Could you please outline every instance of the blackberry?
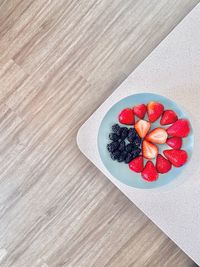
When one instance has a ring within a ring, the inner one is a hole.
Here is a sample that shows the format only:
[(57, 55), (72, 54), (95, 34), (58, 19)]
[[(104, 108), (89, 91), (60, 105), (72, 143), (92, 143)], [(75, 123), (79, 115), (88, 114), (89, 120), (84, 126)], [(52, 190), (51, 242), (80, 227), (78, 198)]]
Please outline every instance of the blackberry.
[(131, 162), (134, 158), (134, 156), (130, 153), (128, 153), (125, 159), (125, 163), (127, 163), (127, 164)]
[(141, 143), (141, 138), (138, 136), (136, 136), (133, 143), (134, 143), (135, 146), (140, 147)]
[(127, 138), (130, 143), (134, 143), (133, 142), (137, 134), (135, 129), (134, 128), (130, 128), (128, 134)]
[(119, 139), (119, 135), (118, 135), (115, 133), (110, 133), (109, 135), (109, 139), (113, 141), (117, 141)]
[(120, 156), (121, 155), (120, 151), (117, 150), (115, 151), (112, 153), (111, 152), (111, 157), (113, 160), (117, 160)]
[(118, 159), (116, 160), (119, 162), (123, 162), (124, 160), (124, 158), (120, 155)]
[(137, 141), (136, 144), (134, 141), (132, 144), (133, 148), (133, 152), (134, 151), (139, 148)]
[(123, 151), (125, 150), (125, 145), (126, 147), (125, 141), (121, 141), (119, 144), (118, 150)]
[(140, 143), (137, 142), (139, 141), (135, 141), (134, 140), (133, 145), (136, 150), (139, 146), (140, 148)]
[(111, 144), (107, 144), (107, 149), (110, 153), (112, 150), (112, 145)]
[(123, 162), (126, 158), (128, 153), (126, 151), (122, 151), (118, 159), (118, 162)]
[(107, 145), (107, 150), (112, 153), (113, 152), (118, 148), (119, 144), (119, 142), (117, 141), (113, 142), (111, 142), (111, 143)]
[(127, 151), (123, 151), (122, 153), (121, 151), (121, 156), (124, 157), (124, 160), (127, 155), (129, 153)]
[(112, 131), (118, 135), (120, 136), (121, 132), (121, 128), (118, 124), (114, 124), (112, 127)]
[(135, 152), (137, 155), (138, 156), (139, 156), (142, 150), (142, 149), (138, 147), (139, 148), (135, 150)]
[(121, 136), (120, 136), (122, 140), (126, 139), (128, 135), (129, 130), (128, 129), (127, 127), (122, 127), (121, 130)]
[(110, 156), (112, 160), (116, 160), (115, 156), (111, 153)]
[(127, 144), (125, 149), (126, 149), (127, 152), (131, 152), (133, 149), (133, 145), (131, 144)]
[(142, 149), (138, 148), (132, 152), (131, 153), (134, 158), (138, 157), (140, 155), (141, 151), (141, 150)]

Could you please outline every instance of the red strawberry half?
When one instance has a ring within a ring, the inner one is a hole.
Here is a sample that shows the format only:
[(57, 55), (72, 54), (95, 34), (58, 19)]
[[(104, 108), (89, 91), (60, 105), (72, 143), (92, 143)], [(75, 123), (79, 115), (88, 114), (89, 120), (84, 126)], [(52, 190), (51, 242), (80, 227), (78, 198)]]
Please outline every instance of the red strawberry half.
[(142, 172), (144, 166), (143, 165), (143, 158), (144, 157), (141, 156), (137, 157), (134, 159), (129, 163), (129, 167), (132, 171), (137, 172)]
[(142, 151), (143, 157), (145, 157), (147, 159), (152, 159), (156, 157), (158, 153), (158, 149), (157, 146), (145, 140), (144, 140), (142, 144)]
[(133, 108), (134, 113), (138, 118), (143, 119), (146, 113), (147, 109), (145, 104), (141, 104), (136, 106)]
[(186, 151), (182, 150), (174, 149), (170, 150), (164, 150), (163, 152), (164, 154), (171, 163), (176, 167), (180, 167), (186, 163), (187, 161), (188, 156)]
[(142, 178), (147, 181), (150, 182), (152, 182), (158, 179), (158, 175), (159, 176), (157, 171), (154, 165), (151, 161), (147, 161), (147, 162), (142, 172)]
[(151, 126), (150, 122), (149, 122), (145, 120), (138, 120), (135, 125), (135, 129), (140, 137), (143, 138), (145, 137)]
[(171, 168), (172, 167), (170, 161), (169, 161), (161, 155), (159, 154), (158, 154), (156, 162), (156, 168), (159, 173), (167, 173)]
[(180, 119), (178, 120), (167, 129), (167, 133), (172, 136), (181, 137), (187, 137), (190, 131), (190, 128), (188, 120), (184, 119)]
[(147, 140), (151, 142), (159, 144), (163, 144), (166, 143), (167, 137), (168, 136), (166, 130), (162, 128), (159, 127), (153, 130), (147, 135), (146, 140)]
[(151, 122), (155, 122), (162, 114), (164, 110), (164, 106), (161, 103), (152, 101), (153, 102), (149, 102), (147, 106), (147, 111), (150, 123)]
[(182, 146), (182, 138), (178, 137), (171, 137), (169, 138), (168, 138), (166, 143), (169, 144), (167, 145), (174, 149), (180, 149)]
[(165, 125), (173, 123), (178, 120), (178, 116), (176, 114), (173, 110), (165, 110), (160, 121), (161, 126), (162, 125)]
[(127, 108), (123, 110), (122, 110), (119, 115), (119, 122), (123, 124), (130, 125), (134, 124), (135, 122), (134, 114), (132, 109), (128, 108)]

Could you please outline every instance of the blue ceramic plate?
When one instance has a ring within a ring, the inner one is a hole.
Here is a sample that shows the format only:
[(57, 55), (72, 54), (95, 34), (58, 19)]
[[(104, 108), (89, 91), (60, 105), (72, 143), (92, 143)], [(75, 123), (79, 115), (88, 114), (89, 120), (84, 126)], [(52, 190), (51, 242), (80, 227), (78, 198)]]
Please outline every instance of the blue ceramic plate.
[[(123, 163), (119, 163), (111, 159), (106, 147), (109, 142), (108, 136), (111, 131), (112, 124), (118, 123), (118, 115), (122, 109), (135, 106), (142, 103), (146, 104), (151, 101), (157, 101), (163, 104), (166, 109), (170, 109), (174, 110), (177, 114), (179, 118), (188, 118), (184, 111), (175, 103), (169, 99), (160, 95), (149, 93), (141, 93), (132, 95), (123, 99), (111, 107), (103, 119), (100, 126), (98, 136), (98, 147), (101, 159), (103, 163), (109, 172), (117, 179), (121, 182), (129, 186), (138, 188), (147, 189), (156, 188), (167, 184), (176, 178), (184, 169), (187, 164), (186, 164), (180, 168), (173, 167), (168, 173), (164, 174), (160, 174), (158, 180), (154, 182), (147, 182), (141, 178), (141, 174), (138, 174), (130, 170), (127, 164)], [(186, 150), (188, 154), (189, 158), (191, 157), (194, 141), (193, 131), (191, 126), (191, 131), (188, 137), (183, 139), (183, 144), (182, 149)], [(166, 145), (159, 145), (159, 153), (166, 149), (170, 149), (170, 147)], [(151, 130), (157, 127), (160, 125), (159, 120), (152, 124)], [(170, 126), (164, 127), (166, 128)]]

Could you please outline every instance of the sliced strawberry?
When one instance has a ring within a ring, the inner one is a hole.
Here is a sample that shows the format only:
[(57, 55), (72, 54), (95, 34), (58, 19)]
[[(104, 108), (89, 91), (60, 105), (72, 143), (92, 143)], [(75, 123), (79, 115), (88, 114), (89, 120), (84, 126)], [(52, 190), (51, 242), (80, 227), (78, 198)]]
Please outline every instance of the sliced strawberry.
[(164, 106), (161, 103), (152, 101), (153, 102), (149, 102), (147, 106), (147, 111), (150, 123), (151, 122), (155, 122), (162, 114), (164, 110)]
[(159, 144), (163, 144), (166, 143), (166, 142), (168, 135), (165, 129), (159, 127), (153, 130), (146, 136), (146, 140), (151, 142)]
[(152, 159), (156, 157), (158, 153), (158, 149), (157, 146), (145, 140), (144, 139), (142, 146), (142, 151), (143, 157), (144, 157), (148, 159)]
[(154, 165), (151, 161), (147, 161), (147, 162), (142, 172), (142, 178), (147, 181), (150, 182), (156, 181), (158, 179), (158, 175), (159, 176), (157, 171)]
[(188, 156), (186, 151), (182, 150), (174, 149), (170, 150), (164, 150), (163, 152), (164, 154), (171, 163), (176, 167), (180, 167), (186, 163), (187, 161)]
[(163, 157), (162, 155), (158, 154), (156, 161), (156, 168), (159, 173), (167, 173), (171, 168), (172, 167), (170, 161)]
[(178, 137), (172, 137), (168, 138), (166, 142), (168, 145), (169, 146), (174, 149), (180, 149), (182, 146), (182, 138)]
[(142, 172), (144, 166), (143, 165), (143, 158), (142, 156), (138, 156), (129, 163), (129, 168), (133, 171), (138, 172)]
[(149, 122), (145, 120), (138, 120), (135, 125), (135, 129), (140, 137), (143, 138), (145, 137), (151, 126), (150, 122)]
[(132, 109), (128, 108), (127, 108), (123, 110), (122, 110), (119, 115), (119, 122), (123, 124), (130, 125), (134, 124), (135, 122), (134, 114)]
[(178, 116), (176, 114), (173, 110), (165, 110), (160, 121), (160, 124), (163, 125), (171, 124), (178, 120)]
[(133, 108), (134, 113), (138, 118), (143, 119), (146, 113), (147, 109), (145, 104), (141, 104), (136, 106)]
[(181, 137), (187, 137), (190, 131), (190, 127), (189, 123), (187, 119), (180, 119), (178, 120), (167, 129), (167, 133), (172, 136)]

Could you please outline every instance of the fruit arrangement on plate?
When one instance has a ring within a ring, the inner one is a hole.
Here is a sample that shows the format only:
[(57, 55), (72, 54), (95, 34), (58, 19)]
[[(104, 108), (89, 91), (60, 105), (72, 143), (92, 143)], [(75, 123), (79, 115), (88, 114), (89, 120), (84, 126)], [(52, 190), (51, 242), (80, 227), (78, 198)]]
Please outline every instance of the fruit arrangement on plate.
[[(186, 163), (188, 158), (187, 151), (182, 149), (182, 139), (187, 137), (190, 132), (190, 125), (188, 120), (184, 118), (178, 118), (178, 117), (174, 110), (164, 109), (164, 105), (159, 102), (152, 101), (147, 104), (140, 104), (131, 108), (126, 108), (121, 111), (118, 117), (119, 123), (114, 124), (112, 127), (112, 131), (109, 135), (110, 142), (107, 146), (107, 149), (110, 154), (111, 159), (123, 163), (128, 164), (131, 171), (138, 173), (141, 173), (141, 177), (148, 182), (152, 182), (157, 180), (160, 174), (168, 173), (172, 167), (178, 168), (182, 166)], [(164, 143), (170, 149), (166, 149), (159, 153), (159, 151)], [(154, 128), (154, 123), (159, 120), (160, 124), (159, 127)]]

